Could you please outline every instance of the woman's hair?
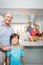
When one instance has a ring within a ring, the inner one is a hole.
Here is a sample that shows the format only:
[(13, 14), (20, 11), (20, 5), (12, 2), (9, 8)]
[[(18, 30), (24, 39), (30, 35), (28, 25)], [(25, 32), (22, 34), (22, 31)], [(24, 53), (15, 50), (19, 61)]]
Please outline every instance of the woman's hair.
[(19, 35), (17, 33), (13, 33), (10, 37), (10, 43), (11, 45), (11, 41), (14, 37), (18, 36), (17, 37), (19, 41)]

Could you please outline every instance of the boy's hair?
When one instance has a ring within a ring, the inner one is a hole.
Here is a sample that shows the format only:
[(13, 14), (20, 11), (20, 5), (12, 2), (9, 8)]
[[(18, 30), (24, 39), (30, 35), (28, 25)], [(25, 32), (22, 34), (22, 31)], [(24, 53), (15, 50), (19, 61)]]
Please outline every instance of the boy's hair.
[(19, 41), (19, 35), (17, 33), (13, 33), (10, 37), (10, 42), (11, 44), (11, 40), (15, 37), (17, 36)]

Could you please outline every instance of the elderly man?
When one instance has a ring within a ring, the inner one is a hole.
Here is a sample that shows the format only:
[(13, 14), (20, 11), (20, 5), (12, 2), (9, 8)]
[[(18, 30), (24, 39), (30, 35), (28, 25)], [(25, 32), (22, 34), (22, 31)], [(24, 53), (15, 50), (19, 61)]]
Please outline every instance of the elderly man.
[(2, 25), (0, 25), (0, 65), (3, 65), (6, 57), (6, 50), (10, 50), (10, 46), (9, 48), (10, 44), (10, 35), (14, 33), (14, 32), (11, 26), (10, 25), (12, 18), (13, 17), (11, 13), (9, 12), (7, 12), (4, 18)]

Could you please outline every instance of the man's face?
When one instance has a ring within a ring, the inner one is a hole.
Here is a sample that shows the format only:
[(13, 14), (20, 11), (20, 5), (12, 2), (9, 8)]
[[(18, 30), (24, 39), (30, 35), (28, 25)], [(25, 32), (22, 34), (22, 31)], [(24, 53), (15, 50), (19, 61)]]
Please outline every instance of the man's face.
[(31, 23), (28, 23), (29, 28), (31, 25)]
[(10, 24), (12, 19), (12, 14), (8, 13), (7, 13), (4, 18), (4, 22), (7, 24)]

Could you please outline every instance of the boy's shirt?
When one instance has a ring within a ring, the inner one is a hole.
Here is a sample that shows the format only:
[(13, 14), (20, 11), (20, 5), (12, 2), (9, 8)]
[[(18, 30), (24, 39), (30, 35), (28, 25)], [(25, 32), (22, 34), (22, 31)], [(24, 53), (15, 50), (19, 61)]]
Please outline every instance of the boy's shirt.
[(23, 57), (24, 55), (23, 49), (22, 51), (19, 45), (16, 49), (16, 47), (12, 47), (12, 50), (7, 52), (7, 56), (11, 57), (10, 58), (10, 65), (22, 65), (21, 59), (22, 55)]
[(21, 39), (24, 40), (29, 40), (27, 39), (32, 38), (29, 32), (23, 32), (21, 35)]

